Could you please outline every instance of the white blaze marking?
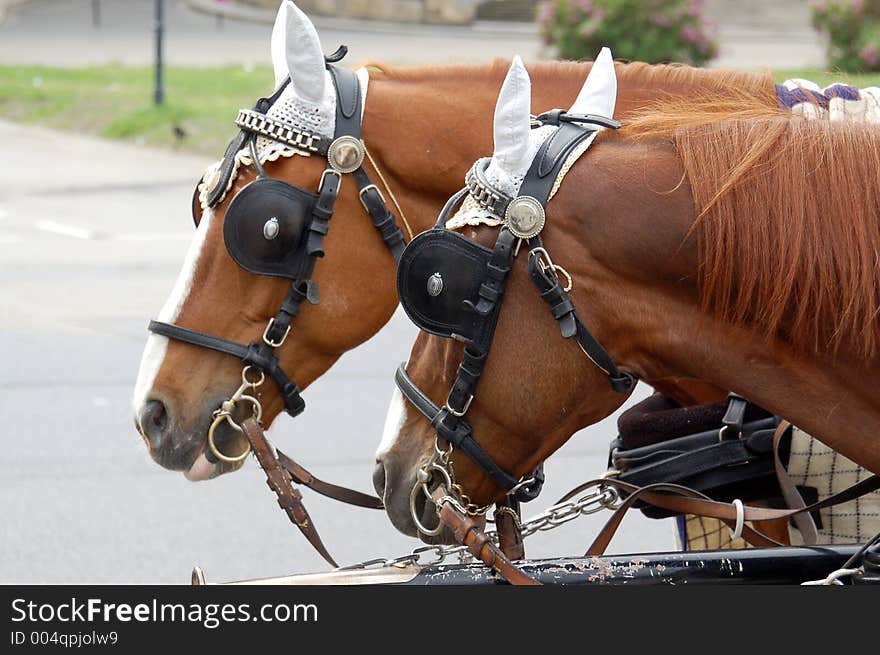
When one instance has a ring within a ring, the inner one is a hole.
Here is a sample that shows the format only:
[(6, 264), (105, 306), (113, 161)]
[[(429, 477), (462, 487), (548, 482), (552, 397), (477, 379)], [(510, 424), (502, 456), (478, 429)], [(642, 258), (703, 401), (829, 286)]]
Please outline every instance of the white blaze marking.
[[(182, 268), (170, 295), (158, 315), (157, 320), (169, 323), (175, 322), (185, 301), (190, 293), (198, 261), (210, 227), (213, 211), (206, 209), (187, 252)], [(155, 378), (163, 362), (169, 340), (165, 337), (150, 333), (143, 353), (133, 396), (133, 407), (136, 418), (154, 383)]]
[(376, 453), (377, 458), (389, 451), (397, 439), (402, 428), (406, 413), (405, 402), (400, 390), (395, 386), (391, 399), (385, 421), (382, 438)]

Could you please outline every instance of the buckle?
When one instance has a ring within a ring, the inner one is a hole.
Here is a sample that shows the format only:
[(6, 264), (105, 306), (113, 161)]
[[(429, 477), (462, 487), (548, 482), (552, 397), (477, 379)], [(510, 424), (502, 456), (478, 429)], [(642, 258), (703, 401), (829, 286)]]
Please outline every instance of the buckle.
[(324, 180), (325, 182), (325, 177), (329, 174), (335, 175), (338, 179), (341, 186), (342, 174), (338, 171), (332, 168), (328, 168), (323, 171), (319, 182), (318, 189), (319, 194), (323, 190)]
[(452, 391), (451, 389), (446, 401), (444, 406), (449, 412), (451, 414), (457, 418), (463, 417), (468, 411), (474, 397), (474, 394), (469, 394), (468, 398), (464, 405), (463, 409), (459, 411), (452, 408), (450, 404), (450, 398)]
[(268, 335), (275, 322), (275, 317), (272, 317), (265, 328), (262, 338), (264, 343), (265, 343), (271, 347), (276, 348), (280, 347), (285, 341), (291, 330), (292, 324), (289, 324), (284, 334), (278, 342), (275, 342), (269, 339)]
[(365, 210), (370, 214), (370, 210), (364, 200), (364, 194), (369, 190), (375, 190), (383, 204), (387, 206), (386, 200), (382, 192), (376, 185), (372, 183), (360, 189), (358, 195), (360, 201)]

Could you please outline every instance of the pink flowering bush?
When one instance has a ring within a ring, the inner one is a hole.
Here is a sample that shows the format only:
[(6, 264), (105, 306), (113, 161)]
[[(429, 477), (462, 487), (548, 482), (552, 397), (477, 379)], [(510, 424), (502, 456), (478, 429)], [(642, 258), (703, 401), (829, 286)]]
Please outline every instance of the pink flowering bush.
[(561, 59), (592, 59), (602, 46), (608, 45), (616, 58), (644, 61), (650, 63), (681, 62), (699, 65), (717, 56), (717, 43), (703, 15), (703, 0), (542, 0), (537, 6), (537, 19), (544, 42), (556, 46)]
[(819, 0), (812, 3), (812, 21), (815, 28), (828, 36), (828, 62), (830, 67), (848, 72), (873, 71), (880, 71), (880, 0)]

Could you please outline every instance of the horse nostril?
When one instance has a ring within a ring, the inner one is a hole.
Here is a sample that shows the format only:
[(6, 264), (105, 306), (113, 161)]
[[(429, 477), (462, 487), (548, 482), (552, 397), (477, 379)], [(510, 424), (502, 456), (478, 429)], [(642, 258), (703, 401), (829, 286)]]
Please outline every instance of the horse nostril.
[(155, 400), (149, 400), (142, 407), (139, 418), (139, 422), (141, 429), (150, 442), (150, 446), (155, 449), (159, 448), (168, 428), (168, 414), (165, 406), (161, 401)]
[(381, 461), (377, 460), (372, 477), (375, 491), (380, 498), (384, 497), (386, 482), (386, 474), (384, 465)]

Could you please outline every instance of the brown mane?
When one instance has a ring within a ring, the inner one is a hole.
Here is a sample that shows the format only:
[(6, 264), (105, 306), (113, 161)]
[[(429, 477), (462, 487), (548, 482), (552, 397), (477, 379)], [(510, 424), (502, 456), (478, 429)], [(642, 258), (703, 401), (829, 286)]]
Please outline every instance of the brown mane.
[(699, 283), (704, 310), (733, 323), (755, 325), (768, 336), (781, 336), (799, 349), (836, 351), (844, 346), (865, 357), (875, 356), (880, 348), (880, 291), (878, 285), (880, 258), (880, 129), (867, 124), (806, 120), (781, 109), (768, 107), (762, 98), (745, 93), (737, 100), (720, 101), (709, 97), (665, 101), (629, 123), (619, 136), (670, 140), (682, 160), (698, 214), (691, 231), (697, 233), (700, 255)]
[[(769, 98), (773, 91), (772, 79), (769, 74), (729, 70), (716, 70), (697, 68), (682, 64), (654, 65), (638, 62), (624, 63), (616, 61), (615, 66), (619, 84), (623, 86), (641, 85), (648, 88), (664, 89), (699, 86), (714, 94), (725, 91), (746, 92)], [(500, 81), (506, 73), (510, 64), (509, 60), (498, 58), (489, 63), (473, 64), (457, 64), (397, 67), (370, 60), (365, 66), (371, 68), (371, 77), (383, 77), (406, 82), (424, 82), (439, 78), (449, 79), (458, 82), (470, 80), (496, 79)], [(588, 62), (560, 61), (542, 61), (527, 64), (530, 76), (551, 82), (555, 79), (562, 81), (586, 75)]]

